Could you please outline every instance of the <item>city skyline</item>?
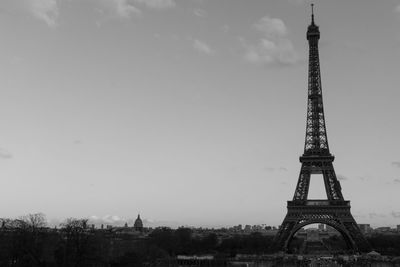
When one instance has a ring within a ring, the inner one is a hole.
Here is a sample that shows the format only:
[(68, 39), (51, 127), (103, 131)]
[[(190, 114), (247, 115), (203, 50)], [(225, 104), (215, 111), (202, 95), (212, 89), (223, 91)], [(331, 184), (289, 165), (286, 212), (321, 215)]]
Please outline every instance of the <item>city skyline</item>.
[[(306, 119), (308, 48), (305, 36), (310, 20), (310, 1), (293, 0), (281, 1), (133, 0), (26, 0), (18, 2), (7, 0), (0, 4), (0, 31), (3, 35), (0, 53), (0, 201), (10, 205), (2, 207), (0, 217), (15, 217), (29, 213), (43, 212), (51, 220), (73, 217), (134, 218), (139, 213), (149, 220), (173, 222), (183, 225), (212, 226), (256, 224), (279, 225), (286, 212), (286, 201), (292, 199), (301, 166), (298, 159), (303, 151)], [(315, 0), (315, 21), (321, 30), (320, 49), (322, 87), (330, 151), (336, 156), (335, 171), (342, 185), (344, 198), (351, 201), (353, 215), (358, 223), (369, 223), (372, 227), (400, 225), (400, 155), (398, 114), (400, 41), (400, 1), (335, 1)], [(323, 191), (313, 190), (313, 180), (310, 191), (318, 198)]]

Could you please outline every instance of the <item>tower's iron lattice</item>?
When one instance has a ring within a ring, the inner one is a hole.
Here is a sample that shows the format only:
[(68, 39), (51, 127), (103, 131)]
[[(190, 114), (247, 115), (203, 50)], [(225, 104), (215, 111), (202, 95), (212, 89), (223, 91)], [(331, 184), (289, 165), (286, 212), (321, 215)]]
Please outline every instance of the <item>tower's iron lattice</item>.
[[(320, 36), (319, 28), (314, 22), (314, 15), (312, 11), (312, 19), (307, 31), (307, 38), (309, 45), (308, 99), (306, 128), (304, 152), (300, 159), (301, 164), (301, 169), (293, 199), (287, 203), (288, 212), (281, 225), (274, 241), (274, 250), (280, 250), (287, 251), (294, 234), (304, 226), (315, 223), (322, 223), (331, 226), (341, 233), (349, 249), (355, 252), (368, 250), (369, 246), (350, 212), (350, 201), (345, 201), (342, 194), (340, 184), (336, 176), (333, 166), (334, 156), (330, 153), (328, 143), (324, 114), (322, 92), (319, 58), (318, 43)], [(327, 200), (312, 200), (308, 199), (308, 194), (311, 174), (322, 174), (323, 179), (327, 196)]]

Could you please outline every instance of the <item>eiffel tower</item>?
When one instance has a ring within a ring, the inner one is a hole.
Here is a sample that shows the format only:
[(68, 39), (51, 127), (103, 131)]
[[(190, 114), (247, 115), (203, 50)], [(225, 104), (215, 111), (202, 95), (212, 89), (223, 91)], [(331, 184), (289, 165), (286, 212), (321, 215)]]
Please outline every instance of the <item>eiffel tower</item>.
[[(312, 10), (311, 23), (308, 27), (307, 34), (307, 39), (309, 43), (309, 63), (308, 86), (308, 96), (306, 130), (304, 152), (300, 158), (301, 168), (293, 200), (287, 202), (288, 212), (281, 225), (273, 243), (273, 250), (288, 251), (290, 243), (295, 233), (303, 227), (310, 224), (319, 223), (325, 224), (330, 226), (337, 230), (343, 237), (347, 245), (349, 251), (355, 252), (368, 251), (370, 247), (360, 230), (350, 211), (350, 201), (344, 200), (341, 190), (340, 184), (336, 176), (333, 166), (334, 157), (329, 150), (324, 114), (319, 60), (318, 43), (320, 36), (319, 28), (314, 22), (313, 3), (311, 6)], [(312, 174), (322, 174), (327, 198), (326, 200), (316, 199), (308, 199), (308, 194), (310, 182), (310, 178)]]

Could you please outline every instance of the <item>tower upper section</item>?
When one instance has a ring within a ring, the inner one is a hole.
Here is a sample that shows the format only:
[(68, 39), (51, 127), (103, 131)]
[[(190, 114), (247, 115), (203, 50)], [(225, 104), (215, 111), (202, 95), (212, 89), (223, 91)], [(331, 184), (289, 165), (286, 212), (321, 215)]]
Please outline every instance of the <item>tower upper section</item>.
[(303, 156), (314, 156), (318, 155), (323, 156), (330, 156), (325, 123), (323, 104), (319, 57), (318, 46), (320, 35), (319, 27), (315, 24), (314, 19), (313, 4), (311, 4), (312, 10), (311, 23), (308, 27), (307, 32), (307, 39), (309, 43), (309, 62), (308, 85), (308, 94), (307, 115), (306, 132), (304, 152)]
[(308, 27), (307, 34), (307, 40), (316, 39), (314, 40), (318, 41), (320, 37), (319, 27), (315, 24), (314, 19), (314, 9), (313, 11), (314, 4), (311, 4), (312, 12), (311, 19), (311, 23)]

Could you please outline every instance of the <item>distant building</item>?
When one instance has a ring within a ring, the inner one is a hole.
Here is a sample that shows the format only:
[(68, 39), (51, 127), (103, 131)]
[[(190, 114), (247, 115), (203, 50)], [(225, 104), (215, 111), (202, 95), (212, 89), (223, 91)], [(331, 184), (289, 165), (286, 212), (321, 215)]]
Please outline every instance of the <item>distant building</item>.
[(242, 225), (240, 224), (236, 226), (231, 227), (233, 228), (231, 229), (236, 232), (238, 232), (242, 231)]
[(138, 231), (142, 232), (143, 230), (143, 223), (140, 217), (140, 214), (138, 214), (138, 216), (134, 223), (134, 228), (137, 232)]
[(371, 232), (372, 228), (371, 229), (370, 224), (358, 224), (358, 226), (360, 229), (360, 230), (363, 234), (367, 234)]
[(400, 225), (397, 225), (397, 228), (396, 228), (399, 233), (400, 231)]
[(298, 232), (301, 233), (306, 233), (306, 229), (303, 227), (299, 229)]
[(334, 228), (328, 225), (326, 225), (326, 231), (329, 232), (336, 232), (338, 231)]
[(316, 229), (313, 228), (307, 231), (306, 240), (309, 241), (318, 241), (320, 240), (319, 231)]
[(390, 232), (391, 228), (389, 227), (379, 227), (375, 229), (375, 232), (380, 233), (386, 232)]
[(252, 231), (255, 232), (260, 232), (264, 229), (263, 226), (259, 225), (253, 225), (252, 227)]

